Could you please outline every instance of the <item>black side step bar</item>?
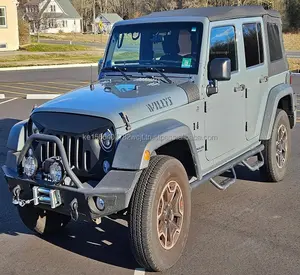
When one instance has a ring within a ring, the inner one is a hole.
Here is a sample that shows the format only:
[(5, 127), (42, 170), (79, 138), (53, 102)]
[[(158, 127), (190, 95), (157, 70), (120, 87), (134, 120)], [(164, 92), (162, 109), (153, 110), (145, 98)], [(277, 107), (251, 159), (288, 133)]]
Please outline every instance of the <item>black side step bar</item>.
[[(209, 181), (220, 190), (224, 190), (234, 183), (236, 179), (236, 175), (234, 169), (234, 167), (240, 163), (246, 164), (244, 162), (250, 158), (251, 157), (261, 153), (264, 149), (264, 145), (259, 145), (259, 146), (247, 152), (233, 160), (220, 167), (213, 171), (205, 175), (199, 180), (197, 180), (191, 183), (191, 188), (193, 189), (206, 182)], [(228, 170), (232, 170), (234, 177), (233, 179), (229, 178), (220, 183), (217, 183), (213, 178), (222, 174)], [(251, 170), (248, 166), (252, 168), (257, 168), (255, 167), (250, 166), (247, 162), (247, 167)], [(261, 165), (262, 166), (264, 164), (259, 162), (259, 165), (257, 163), (257, 166)]]
[(220, 183), (217, 183), (212, 177), (210, 180), (211, 183), (217, 188), (221, 190), (225, 190), (226, 189), (231, 185), (235, 183), (237, 178), (236, 175), (236, 173), (234, 167), (233, 168), (232, 166), (231, 171), (233, 175), (233, 178), (227, 178)]
[(251, 165), (247, 163), (247, 160), (242, 161), (242, 164), (247, 167), (247, 168), (253, 172), (259, 170), (264, 164), (264, 158), (262, 152), (259, 152), (260, 159), (259, 157), (258, 160), (255, 164)]

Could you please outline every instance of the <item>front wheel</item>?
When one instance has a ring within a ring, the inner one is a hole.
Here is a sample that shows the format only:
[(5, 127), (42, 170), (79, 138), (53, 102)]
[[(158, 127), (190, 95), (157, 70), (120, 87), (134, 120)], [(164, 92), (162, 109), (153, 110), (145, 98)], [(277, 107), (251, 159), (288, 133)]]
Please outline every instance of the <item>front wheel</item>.
[(263, 153), (265, 160), (265, 164), (262, 168), (262, 173), (266, 180), (272, 182), (277, 182), (282, 181), (286, 173), (291, 153), (291, 136), (290, 125), (288, 117), (284, 110), (278, 109), (276, 115), (274, 124), (270, 140), (264, 142), (265, 148)]
[(136, 187), (133, 195), (130, 207), (130, 236), (132, 251), (138, 263), (149, 271), (162, 271), (168, 269), (174, 265), (181, 256), (187, 240), (189, 230), (191, 214), (191, 191), (186, 172), (183, 166), (177, 159), (167, 156), (155, 156), (151, 158), (148, 168), (144, 170)]

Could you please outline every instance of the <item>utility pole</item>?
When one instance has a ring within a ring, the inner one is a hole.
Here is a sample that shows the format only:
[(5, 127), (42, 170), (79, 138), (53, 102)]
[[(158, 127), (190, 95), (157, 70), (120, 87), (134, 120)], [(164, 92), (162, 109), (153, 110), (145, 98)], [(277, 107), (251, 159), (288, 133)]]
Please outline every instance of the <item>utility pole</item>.
[(94, 34), (96, 34), (95, 21), (95, 0), (93, 0), (93, 30)]

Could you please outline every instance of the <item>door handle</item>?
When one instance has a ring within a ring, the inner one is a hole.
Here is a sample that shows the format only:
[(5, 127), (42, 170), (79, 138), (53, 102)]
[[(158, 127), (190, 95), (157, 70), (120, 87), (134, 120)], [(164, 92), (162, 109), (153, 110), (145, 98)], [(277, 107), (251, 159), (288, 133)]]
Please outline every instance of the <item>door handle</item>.
[(268, 82), (268, 76), (264, 76), (259, 79), (259, 83), (263, 83)]
[(240, 85), (234, 88), (234, 91), (237, 92), (241, 92), (245, 90), (246, 86), (243, 84)]

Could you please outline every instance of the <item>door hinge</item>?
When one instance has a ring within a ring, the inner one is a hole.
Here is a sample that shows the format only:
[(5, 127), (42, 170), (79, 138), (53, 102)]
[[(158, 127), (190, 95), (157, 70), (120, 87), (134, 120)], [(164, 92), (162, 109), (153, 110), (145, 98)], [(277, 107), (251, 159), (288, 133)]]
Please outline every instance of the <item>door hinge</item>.
[(204, 113), (207, 113), (207, 102), (204, 102)]
[(207, 151), (207, 140), (205, 140), (205, 151)]
[(245, 92), (245, 98), (248, 98), (248, 89), (246, 87)]
[(248, 125), (246, 121), (245, 128), (246, 133), (248, 130)]

